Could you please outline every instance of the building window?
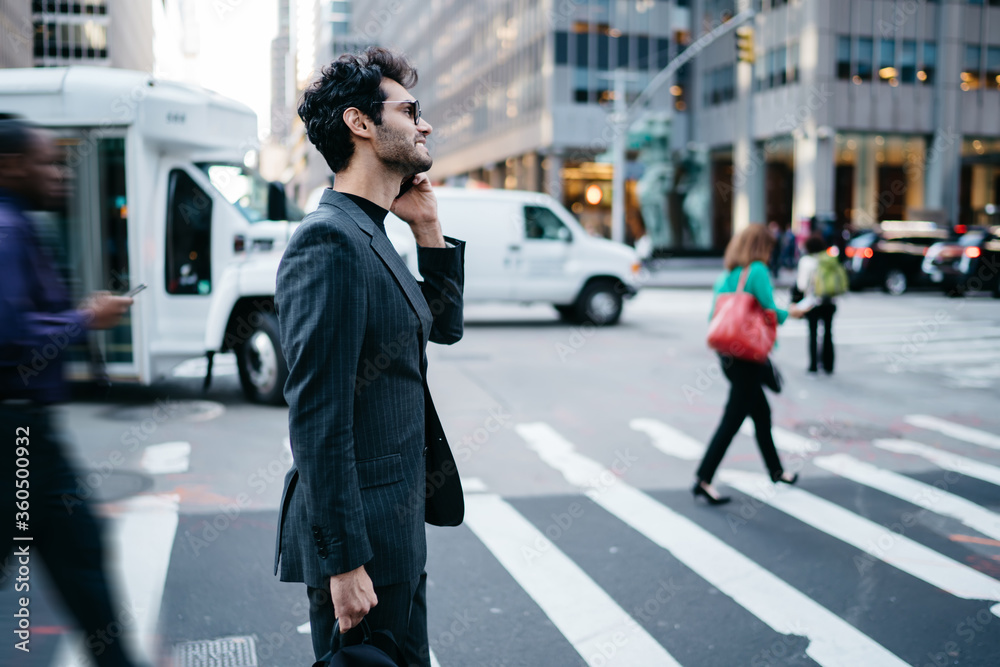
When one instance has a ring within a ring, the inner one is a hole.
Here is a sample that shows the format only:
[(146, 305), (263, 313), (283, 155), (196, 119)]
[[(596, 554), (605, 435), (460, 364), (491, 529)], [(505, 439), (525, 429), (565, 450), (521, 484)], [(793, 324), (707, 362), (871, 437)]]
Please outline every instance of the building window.
[[(557, 31), (555, 34), (555, 65), (568, 65), (568, 33), (561, 31)], [(627, 43), (627, 40), (623, 40)]]
[(980, 66), (982, 51), (981, 46), (967, 45), (965, 49), (965, 53), (963, 70), (961, 74), (961, 90), (966, 91), (977, 89), (982, 85), (980, 74)]
[(1000, 47), (989, 47), (987, 50), (986, 75), (985, 85), (989, 87), (994, 87), (1000, 90)]
[(799, 71), (798, 67), (799, 63), (799, 43), (793, 43), (788, 46), (788, 83), (794, 83), (798, 82), (799, 76)]
[(838, 79), (847, 80), (851, 79), (851, 38), (846, 36), (838, 37), (837, 48), (837, 75)]
[(917, 44), (915, 41), (903, 40), (902, 45), (899, 76), (902, 83), (910, 84), (915, 83), (916, 79)]
[(923, 55), (921, 68), (917, 73), (917, 79), (926, 84), (933, 83), (936, 68), (937, 52), (936, 42), (924, 42), (922, 46), (922, 51)]
[(895, 66), (895, 41), (882, 39), (879, 44), (878, 75), (879, 79), (891, 82), (897, 78), (897, 72)]
[(857, 54), (857, 76), (863, 81), (870, 81), (872, 77), (873, 63), (873, 51), (874, 47), (872, 38), (859, 38), (857, 42), (858, 53)]

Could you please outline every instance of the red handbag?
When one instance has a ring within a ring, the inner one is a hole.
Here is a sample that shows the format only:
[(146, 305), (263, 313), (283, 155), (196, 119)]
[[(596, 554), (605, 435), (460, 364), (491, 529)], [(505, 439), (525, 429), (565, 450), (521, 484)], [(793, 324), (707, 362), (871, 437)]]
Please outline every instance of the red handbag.
[(774, 311), (764, 309), (756, 297), (744, 291), (750, 268), (744, 266), (736, 292), (721, 294), (717, 297), (714, 312), (709, 325), (707, 341), (709, 347), (721, 354), (756, 363), (764, 363), (774, 345), (777, 333), (777, 317)]

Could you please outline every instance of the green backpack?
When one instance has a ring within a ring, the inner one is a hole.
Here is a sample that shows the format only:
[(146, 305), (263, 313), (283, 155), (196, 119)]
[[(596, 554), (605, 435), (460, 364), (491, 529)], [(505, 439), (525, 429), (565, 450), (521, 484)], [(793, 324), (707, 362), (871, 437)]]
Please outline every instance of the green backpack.
[(817, 297), (835, 297), (848, 291), (848, 275), (838, 259), (824, 252), (817, 253), (818, 265), (815, 277), (814, 292)]

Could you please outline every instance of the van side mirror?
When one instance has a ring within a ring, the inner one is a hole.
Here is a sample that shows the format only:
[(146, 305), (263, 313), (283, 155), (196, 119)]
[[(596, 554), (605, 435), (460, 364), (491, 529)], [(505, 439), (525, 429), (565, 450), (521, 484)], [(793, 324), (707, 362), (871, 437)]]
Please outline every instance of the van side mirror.
[(286, 194), (283, 184), (277, 181), (272, 181), (268, 185), (267, 218), (273, 221), (288, 219), (287, 202)]

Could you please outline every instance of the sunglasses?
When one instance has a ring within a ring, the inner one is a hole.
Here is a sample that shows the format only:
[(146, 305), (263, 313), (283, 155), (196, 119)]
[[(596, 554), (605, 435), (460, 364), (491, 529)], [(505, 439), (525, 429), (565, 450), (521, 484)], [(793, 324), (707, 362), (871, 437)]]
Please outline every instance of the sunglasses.
[(404, 104), (409, 105), (407, 112), (412, 119), (415, 125), (419, 125), (421, 115), (420, 104), (418, 100), (405, 100), (403, 101), (388, 101), (378, 102), (378, 104)]

